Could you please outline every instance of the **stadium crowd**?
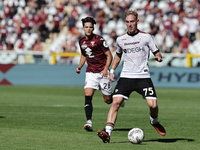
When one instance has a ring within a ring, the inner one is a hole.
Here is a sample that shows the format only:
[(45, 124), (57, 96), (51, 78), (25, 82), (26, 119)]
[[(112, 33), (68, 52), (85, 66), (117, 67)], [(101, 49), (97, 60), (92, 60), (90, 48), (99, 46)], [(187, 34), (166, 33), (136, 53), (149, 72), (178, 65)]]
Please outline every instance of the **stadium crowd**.
[[(139, 21), (138, 28), (142, 31), (150, 33), (154, 37), (156, 42), (162, 53), (180, 53), (185, 54), (189, 52), (195, 54), (200, 54), (200, 0), (0, 0), (0, 50), (12, 50), (19, 53), (28, 50), (37, 50), (60, 52), (80, 52), (78, 44), (78, 39), (83, 35), (82, 30), (81, 18), (88, 16), (91, 16), (95, 18), (97, 22), (95, 33), (100, 34), (105, 38), (113, 54), (115, 53), (115, 43), (116, 37), (124, 33), (126, 29), (124, 22), (124, 11), (127, 9), (137, 10), (139, 17)], [(51, 48), (51, 43), (49, 48), (43, 47), (42, 43), (47, 43), (48, 39), (53, 43), (61, 34), (65, 36), (64, 40), (60, 43), (56, 43), (57, 47), (55, 49)], [(72, 60), (66, 62), (69, 64), (77, 63)], [(67, 57), (63, 57), (63, 59), (70, 59)]]

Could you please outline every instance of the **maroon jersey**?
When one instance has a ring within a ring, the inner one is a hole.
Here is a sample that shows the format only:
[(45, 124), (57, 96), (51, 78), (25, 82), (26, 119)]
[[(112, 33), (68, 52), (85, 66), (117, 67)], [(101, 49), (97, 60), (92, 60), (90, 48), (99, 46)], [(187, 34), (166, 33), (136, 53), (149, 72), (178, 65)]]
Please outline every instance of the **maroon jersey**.
[(86, 57), (86, 60), (88, 65), (86, 69), (86, 72), (91, 72), (96, 73), (100, 72), (104, 69), (106, 62), (107, 58), (105, 54), (105, 52), (109, 51), (109, 47), (107, 45), (105, 40), (102, 36), (94, 34), (92, 38), (93, 39), (88, 40), (84, 37), (79, 40), (79, 47), (80, 45), (82, 55)]

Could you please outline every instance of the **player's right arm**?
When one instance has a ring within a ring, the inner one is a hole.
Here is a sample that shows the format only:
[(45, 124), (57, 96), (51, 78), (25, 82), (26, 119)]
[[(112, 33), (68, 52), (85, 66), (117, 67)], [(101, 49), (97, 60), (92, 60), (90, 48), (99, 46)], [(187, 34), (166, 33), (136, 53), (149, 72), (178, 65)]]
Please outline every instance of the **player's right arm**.
[(82, 55), (81, 56), (80, 60), (79, 65), (76, 69), (76, 73), (78, 73), (78, 75), (81, 71), (81, 69), (85, 63), (86, 59), (86, 57)]
[(115, 81), (114, 77), (115, 77), (114, 71), (117, 67), (119, 64), (121, 59), (122, 53), (118, 54), (120, 53), (116, 53), (111, 67), (110, 76), (109, 78), (111, 82), (114, 82)]

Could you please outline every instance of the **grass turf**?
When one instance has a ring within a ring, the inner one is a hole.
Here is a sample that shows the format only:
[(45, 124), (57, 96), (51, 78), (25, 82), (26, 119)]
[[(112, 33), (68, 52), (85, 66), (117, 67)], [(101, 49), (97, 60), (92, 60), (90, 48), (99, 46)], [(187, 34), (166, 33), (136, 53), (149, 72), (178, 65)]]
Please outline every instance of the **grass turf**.
[[(124, 149), (151, 150), (157, 149), (168, 150), (196, 150), (200, 148), (199, 131), (199, 124), (200, 120), (199, 116), (200, 112), (199, 89), (156, 89), (158, 98), (159, 112), (159, 119), (161, 123), (166, 129), (167, 134), (163, 137), (159, 135), (153, 127), (149, 123), (149, 111), (145, 100), (138, 94), (134, 92), (126, 103), (125, 107), (119, 109), (117, 121), (109, 144), (105, 144), (100, 140), (96, 134), (96, 131), (105, 127), (108, 111), (111, 105), (104, 104), (101, 91), (96, 91), (93, 100), (93, 126), (94, 132), (87, 132), (82, 128), (86, 121), (83, 105), (84, 105), (84, 96), (83, 87), (56, 87), (34, 86), (0, 86), (0, 149), (3, 150), (59, 150), (102, 150), (106, 149), (113, 150), (117, 149), (119, 150)], [(144, 130), (145, 136), (144, 141), (140, 144), (131, 144), (128, 140), (127, 135), (129, 130), (134, 127), (138, 127)]]

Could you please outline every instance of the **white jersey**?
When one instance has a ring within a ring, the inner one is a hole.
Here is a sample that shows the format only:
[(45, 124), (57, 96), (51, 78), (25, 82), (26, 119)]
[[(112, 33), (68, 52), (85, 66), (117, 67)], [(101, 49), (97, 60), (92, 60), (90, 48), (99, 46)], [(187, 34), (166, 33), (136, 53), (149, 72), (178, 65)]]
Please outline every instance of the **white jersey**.
[(154, 53), (159, 51), (151, 35), (140, 31), (134, 35), (130, 35), (127, 33), (123, 34), (123, 35), (118, 37), (116, 41), (117, 46), (116, 53), (120, 54), (123, 53), (124, 57), (124, 61), (122, 71), (120, 77), (131, 78), (150, 78), (150, 73), (148, 65), (148, 59), (150, 54), (150, 50), (153, 54)]

